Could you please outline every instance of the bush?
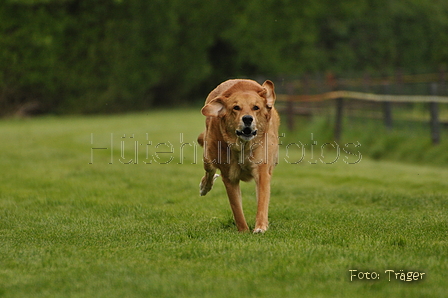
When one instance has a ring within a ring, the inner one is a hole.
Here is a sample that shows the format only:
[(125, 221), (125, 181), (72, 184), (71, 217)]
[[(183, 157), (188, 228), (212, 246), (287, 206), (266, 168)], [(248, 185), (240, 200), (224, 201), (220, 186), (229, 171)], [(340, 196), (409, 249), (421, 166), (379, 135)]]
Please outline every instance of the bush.
[(336, 3), (325, 0), (312, 1), (272, 0), (225, 1), (137, 0), (102, 0), (98, 1), (76, 0), (0, 0), (0, 114), (7, 114), (30, 102), (39, 102), (41, 111), (57, 113), (90, 113), (148, 109), (156, 105), (172, 106), (194, 101), (199, 97), (204, 98), (208, 91), (223, 80), (230, 78), (268, 76), (272, 78), (298, 75), (308, 72), (323, 72), (329, 70), (336, 73), (371, 71), (386, 72), (399, 67), (409, 71), (426, 71), (435, 69), (448, 60), (448, 35), (448, 2), (415, 0), (402, 1), (398, 3), (382, 0), (374, 2), (367, 0)]

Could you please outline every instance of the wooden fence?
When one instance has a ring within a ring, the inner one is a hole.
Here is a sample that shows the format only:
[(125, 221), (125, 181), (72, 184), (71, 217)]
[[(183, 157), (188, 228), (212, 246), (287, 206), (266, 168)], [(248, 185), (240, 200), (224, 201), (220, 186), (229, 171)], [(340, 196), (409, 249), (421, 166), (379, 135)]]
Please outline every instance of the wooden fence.
[[(394, 77), (389, 77), (376, 79), (364, 78), (360, 79), (342, 80), (342, 84), (337, 82), (332, 75), (326, 78), (326, 89), (338, 89), (339, 86), (362, 86), (366, 87), (375, 84), (383, 86), (383, 91), (388, 92), (391, 79), (398, 86), (398, 90), (402, 89), (400, 84), (409, 83), (430, 83), (430, 95), (405, 95), (383, 94), (342, 90), (338, 90), (311, 95), (300, 95), (294, 94), (295, 86), (298, 82), (291, 82), (287, 84), (286, 94), (277, 94), (277, 100), (286, 104), (285, 111), (289, 130), (294, 130), (294, 119), (297, 114), (296, 103), (315, 102), (320, 102), (330, 100), (335, 100), (335, 113), (334, 136), (335, 140), (340, 140), (342, 132), (342, 122), (344, 114), (344, 102), (351, 99), (374, 102), (382, 102), (384, 124), (388, 129), (392, 129), (392, 103), (429, 103), (431, 137), (433, 144), (439, 144), (440, 138), (439, 103), (448, 104), (448, 96), (438, 94), (445, 93), (446, 80), (444, 71), (437, 74), (410, 75), (404, 76), (399, 74)], [(303, 82), (299, 82), (301, 89), (307, 90), (310, 82), (307, 78)]]

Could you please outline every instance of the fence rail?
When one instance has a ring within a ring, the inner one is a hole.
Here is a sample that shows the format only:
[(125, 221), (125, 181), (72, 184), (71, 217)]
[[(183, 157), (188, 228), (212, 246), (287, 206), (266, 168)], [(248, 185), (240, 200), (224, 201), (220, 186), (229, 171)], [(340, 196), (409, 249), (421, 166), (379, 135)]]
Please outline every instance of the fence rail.
[[(385, 125), (388, 129), (392, 129), (392, 103), (429, 103), (431, 137), (433, 144), (438, 144), (440, 141), (439, 103), (444, 104), (448, 104), (448, 96), (440, 95), (443, 91), (446, 85), (446, 79), (445, 72), (441, 71), (440, 73), (434, 74), (404, 75), (399, 72), (393, 77), (386, 77), (373, 79), (368, 76), (360, 79), (341, 79), (337, 80), (332, 76), (327, 77), (324, 86), (336, 91), (325, 92), (311, 95), (307, 94), (298, 95), (294, 93), (294, 89), (298, 87), (303, 90), (309, 90), (309, 85), (320, 85), (315, 82), (313, 83), (307, 78), (301, 81), (297, 80), (291, 81), (287, 84), (287, 94), (277, 94), (277, 100), (286, 103), (286, 109), (288, 128), (294, 130), (294, 120), (296, 113), (295, 104), (309, 102), (320, 102), (330, 100), (335, 100), (335, 115), (334, 138), (339, 141), (342, 133), (342, 124), (345, 99), (351, 99), (375, 102), (381, 102), (383, 105), (383, 116)], [(397, 95), (387, 94), (392, 81), (399, 91), (403, 83), (429, 83), (430, 95)], [(380, 94), (368, 92), (363, 92), (343, 90), (335, 90), (343, 86), (351, 87), (356, 86), (362, 86), (368, 90), (372, 85), (380, 85), (384, 86), (383, 90), (385, 94)]]
[(314, 95), (291, 95), (281, 94), (277, 95), (277, 100), (281, 101), (306, 102), (312, 102), (328, 100), (340, 98), (363, 100), (381, 102), (429, 102), (448, 103), (448, 96), (426, 95), (395, 95), (381, 94), (367, 93), (351, 91), (346, 91), (342, 90), (340, 91), (335, 91)]

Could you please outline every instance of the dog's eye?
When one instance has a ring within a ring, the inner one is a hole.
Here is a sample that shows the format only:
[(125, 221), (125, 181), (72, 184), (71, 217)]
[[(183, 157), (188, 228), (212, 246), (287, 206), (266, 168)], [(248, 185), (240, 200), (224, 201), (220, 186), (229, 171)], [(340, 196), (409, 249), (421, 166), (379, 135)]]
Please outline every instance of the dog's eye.
[(237, 105), (233, 107), (233, 109), (238, 111), (239, 110), (241, 109), (240, 106)]
[(253, 110), (259, 110), (259, 107), (255, 105), (253, 108)]

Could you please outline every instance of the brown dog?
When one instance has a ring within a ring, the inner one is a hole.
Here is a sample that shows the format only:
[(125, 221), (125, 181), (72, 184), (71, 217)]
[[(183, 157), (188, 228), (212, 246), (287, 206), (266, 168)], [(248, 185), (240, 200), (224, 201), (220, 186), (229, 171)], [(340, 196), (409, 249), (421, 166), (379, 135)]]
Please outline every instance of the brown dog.
[(251, 80), (229, 80), (222, 83), (209, 94), (202, 109), (202, 113), (206, 118), (206, 130), (198, 136), (198, 143), (204, 147), (204, 164), (205, 174), (200, 184), (200, 195), (204, 196), (211, 190), (214, 181), (219, 175), (215, 174), (217, 169), (220, 170), (230, 203), (238, 230), (243, 231), (250, 230), (243, 214), (241, 193), (239, 184), (240, 180), (244, 181), (255, 180), (258, 205), (254, 233), (264, 233), (268, 227), (268, 209), (270, 197), (270, 183), (273, 170), (278, 158), (278, 138), (279, 116), (274, 107), (275, 98), (274, 85), (270, 80), (266, 81), (261, 85)]

